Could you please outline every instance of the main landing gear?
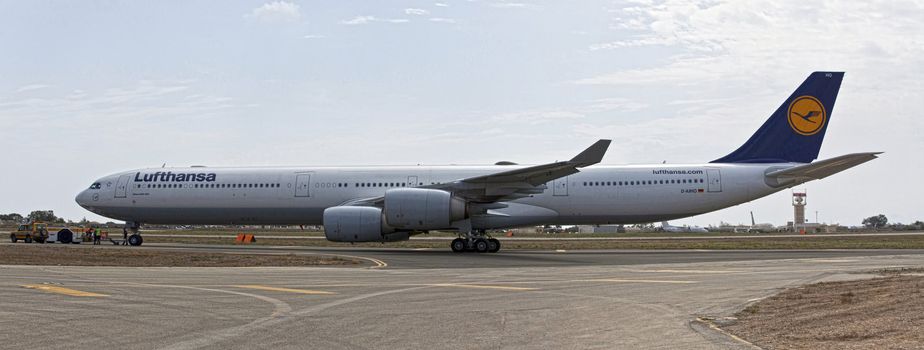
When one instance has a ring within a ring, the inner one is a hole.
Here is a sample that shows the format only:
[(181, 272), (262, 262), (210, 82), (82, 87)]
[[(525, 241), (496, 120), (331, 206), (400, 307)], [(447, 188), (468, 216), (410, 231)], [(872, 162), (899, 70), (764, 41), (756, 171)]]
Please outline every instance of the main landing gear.
[(500, 241), (494, 238), (487, 236), (485, 230), (474, 230), (465, 234), (465, 237), (461, 237), (454, 239), (451, 243), (451, 247), (452, 251), (458, 253), (467, 252), (490, 253), (495, 253), (499, 251), (501, 247)]
[(143, 243), (143, 238), (139, 232), (141, 224), (140, 222), (126, 222), (126, 228), (129, 232), (129, 237), (128, 235), (127, 241), (128, 245), (135, 246), (141, 246)]

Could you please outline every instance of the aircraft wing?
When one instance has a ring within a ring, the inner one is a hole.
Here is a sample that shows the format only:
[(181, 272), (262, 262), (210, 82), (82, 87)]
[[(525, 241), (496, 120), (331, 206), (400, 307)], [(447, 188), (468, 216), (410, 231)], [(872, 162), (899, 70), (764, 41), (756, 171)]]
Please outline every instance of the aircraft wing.
[(766, 174), (767, 179), (775, 182), (780, 185), (792, 182), (804, 182), (823, 178), (853, 167), (871, 160), (878, 158), (877, 155), (883, 152), (867, 152), (850, 154), (807, 164), (770, 172)]
[[(547, 189), (546, 183), (553, 180), (579, 172), (578, 168), (584, 167), (599, 163), (602, 159), (612, 140), (601, 139), (570, 160), (526, 167), (485, 175), (461, 179), (446, 183), (422, 186), (417, 188), (438, 189), (447, 191), (470, 202), (479, 203), (491, 203), (501, 201), (508, 201), (541, 193)], [(370, 198), (350, 201), (341, 205), (366, 205), (381, 206), (385, 197)]]

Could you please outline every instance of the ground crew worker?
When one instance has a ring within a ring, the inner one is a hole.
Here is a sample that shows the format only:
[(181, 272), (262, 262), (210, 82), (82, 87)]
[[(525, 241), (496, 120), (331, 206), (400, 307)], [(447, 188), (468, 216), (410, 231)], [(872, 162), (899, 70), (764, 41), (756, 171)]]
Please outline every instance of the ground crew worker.
[(88, 226), (88, 227), (85, 231), (84, 236), (82, 240), (83, 241), (85, 242), (91, 238), (94, 230), (92, 226)]
[(100, 242), (101, 236), (101, 229), (98, 227), (97, 227), (94, 232), (93, 236), (94, 242), (93, 240), (93, 245), (99, 245), (102, 243)]
[(128, 231), (126, 227), (123, 227), (123, 240), (122, 245), (128, 245)]

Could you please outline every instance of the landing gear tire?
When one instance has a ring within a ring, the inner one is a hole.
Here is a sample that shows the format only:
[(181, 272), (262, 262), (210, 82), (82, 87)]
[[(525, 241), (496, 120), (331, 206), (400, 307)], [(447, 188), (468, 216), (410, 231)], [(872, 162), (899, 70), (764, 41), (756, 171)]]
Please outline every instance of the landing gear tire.
[(456, 253), (460, 253), (465, 252), (465, 240), (460, 238), (455, 238), (451, 243), (451, 247), (452, 251)]
[(141, 235), (137, 234), (132, 234), (128, 239), (130, 245), (133, 246), (141, 246), (143, 242), (143, 239)]
[(489, 247), (488, 252), (493, 253), (495, 253), (499, 251), (501, 247), (501, 245), (500, 241), (494, 238), (487, 239)]
[(480, 238), (476, 240), (475, 241), (473, 245), (475, 249), (476, 252), (481, 253), (485, 253), (489, 251), (489, 244), (487, 240)]
[(16, 235), (15, 234), (11, 234), (10, 237), (12, 243), (17, 243), (18, 239)]

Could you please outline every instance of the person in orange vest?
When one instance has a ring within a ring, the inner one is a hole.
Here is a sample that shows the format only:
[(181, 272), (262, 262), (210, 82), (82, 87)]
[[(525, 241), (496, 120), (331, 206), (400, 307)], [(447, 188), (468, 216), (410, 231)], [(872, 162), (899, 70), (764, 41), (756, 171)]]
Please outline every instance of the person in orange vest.
[(84, 242), (90, 239), (91, 238), (94, 231), (93, 227), (89, 225), (85, 231), (83, 240)]

